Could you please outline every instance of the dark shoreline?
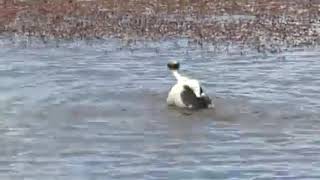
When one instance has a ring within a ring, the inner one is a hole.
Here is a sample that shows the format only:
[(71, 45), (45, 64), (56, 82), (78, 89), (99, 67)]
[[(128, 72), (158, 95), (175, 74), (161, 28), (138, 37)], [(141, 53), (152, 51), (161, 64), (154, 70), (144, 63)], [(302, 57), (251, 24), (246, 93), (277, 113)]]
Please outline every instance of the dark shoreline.
[(115, 0), (96, 0), (92, 1), (68, 0), (38, 1), (30, 0), (23, 2), (17, 1), (0, 5), (0, 34), (10, 34), (37, 37), (45, 41), (53, 39), (97, 39), (118, 38), (130, 41), (138, 39), (149, 39), (153, 40), (171, 38), (188, 38), (199, 44), (208, 43), (216, 44), (235, 43), (253, 47), (257, 49), (279, 49), (279, 47), (314, 46), (320, 44), (320, 2), (307, 0), (293, 0), (289, 2), (283, 0), (277, 1), (258, 0), (254, 1), (245, 0), (241, 1), (207, 0), (196, 1), (188, 0), (177, 0), (173, 1), (165, 0), (130, 0), (125, 3), (120, 3)]

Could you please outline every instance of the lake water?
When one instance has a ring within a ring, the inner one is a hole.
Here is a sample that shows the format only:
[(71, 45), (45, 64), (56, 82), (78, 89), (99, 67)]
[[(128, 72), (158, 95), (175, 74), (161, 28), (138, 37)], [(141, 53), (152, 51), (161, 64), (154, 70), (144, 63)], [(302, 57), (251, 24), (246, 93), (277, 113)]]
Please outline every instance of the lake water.
[[(0, 179), (96, 179), (182, 179), (320, 179), (320, 173), (320, 71), (320, 48), (299, 48), (276, 54), (261, 54), (248, 50), (244, 52), (235, 46), (229, 48), (228, 52), (217, 52), (215, 47), (207, 45), (200, 47), (189, 43), (184, 39), (169, 40), (156, 42), (142, 41), (126, 46), (122, 42), (113, 39), (86, 43), (82, 41), (46, 45), (35, 42), (26, 46), (22, 43), (11, 42), (6, 38), (1, 40), (0, 47)], [(206, 91), (214, 100), (217, 109), (192, 112), (166, 107), (166, 95), (175, 81), (166, 67), (168, 60), (179, 60), (184, 74), (200, 79)]]

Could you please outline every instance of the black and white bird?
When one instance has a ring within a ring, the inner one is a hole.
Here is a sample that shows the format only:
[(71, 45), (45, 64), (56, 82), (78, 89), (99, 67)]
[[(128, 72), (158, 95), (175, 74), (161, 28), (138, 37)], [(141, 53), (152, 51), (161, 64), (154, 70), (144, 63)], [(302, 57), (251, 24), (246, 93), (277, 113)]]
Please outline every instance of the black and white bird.
[(187, 77), (181, 75), (178, 71), (180, 66), (179, 62), (175, 61), (172, 61), (167, 64), (168, 69), (172, 72), (173, 76), (176, 78), (177, 82), (171, 89), (168, 95), (167, 100), (167, 104), (183, 108), (194, 109), (198, 109), (213, 108), (214, 106), (212, 103), (211, 99), (205, 94), (202, 87), (201, 86), (199, 81), (195, 79), (191, 79)]

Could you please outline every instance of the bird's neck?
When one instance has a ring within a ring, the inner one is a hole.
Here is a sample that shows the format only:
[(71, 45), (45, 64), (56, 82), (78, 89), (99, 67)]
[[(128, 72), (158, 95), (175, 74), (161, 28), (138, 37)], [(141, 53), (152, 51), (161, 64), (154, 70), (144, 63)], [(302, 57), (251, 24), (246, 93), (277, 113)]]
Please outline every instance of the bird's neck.
[(172, 73), (174, 77), (175, 77), (177, 81), (181, 81), (182, 79), (182, 77), (177, 70), (172, 70)]

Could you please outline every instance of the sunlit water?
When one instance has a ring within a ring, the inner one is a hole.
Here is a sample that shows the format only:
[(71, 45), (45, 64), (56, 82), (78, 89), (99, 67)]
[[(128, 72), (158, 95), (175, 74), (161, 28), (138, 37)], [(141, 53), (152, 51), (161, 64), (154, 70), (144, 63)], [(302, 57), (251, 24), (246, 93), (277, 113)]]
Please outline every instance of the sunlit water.
[[(320, 179), (320, 92), (320, 48), (296, 49), (277, 54), (259, 54), (253, 51), (241, 52), (235, 47), (224, 53), (217, 53), (215, 48), (210, 46), (199, 47), (188, 43), (184, 39), (159, 42), (140, 42), (126, 46), (116, 40), (88, 43), (74, 42), (46, 45), (34, 43), (26, 47), (2, 40), (0, 53), (0, 179), (175, 179), (314, 179)], [(217, 109), (192, 112), (167, 107), (165, 101), (167, 93), (174, 81), (166, 66), (167, 61), (172, 59), (181, 61), (183, 73), (196, 78), (201, 79), (207, 93), (213, 98)]]

